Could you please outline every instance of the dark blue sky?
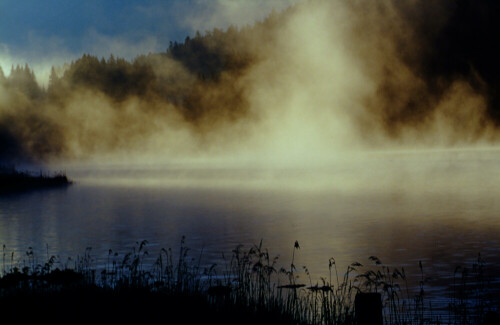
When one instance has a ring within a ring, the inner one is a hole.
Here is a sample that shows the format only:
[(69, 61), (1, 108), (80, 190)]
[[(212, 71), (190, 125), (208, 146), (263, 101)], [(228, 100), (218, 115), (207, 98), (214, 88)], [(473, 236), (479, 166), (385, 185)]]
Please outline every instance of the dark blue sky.
[(89, 53), (100, 56), (108, 56), (111, 52), (118, 56), (130, 59), (141, 53), (163, 51), (168, 47), (169, 41), (180, 41), (197, 30), (204, 31), (215, 27), (224, 28), (230, 24), (241, 25), (250, 24), (258, 19), (262, 19), (273, 9), (281, 10), (296, 0), (75, 0), (0, 0), (0, 63), (5, 69), (12, 64), (22, 64), (26, 62), (34, 66), (60, 63), (77, 57), (84, 53)]
[(56, 41), (67, 50), (71, 52), (84, 52), (92, 49), (86, 49), (87, 38), (91, 37), (96, 34), (107, 37), (121, 37), (131, 43), (138, 42), (143, 38), (148, 36), (157, 38), (159, 42), (164, 42), (166, 48), (169, 40), (181, 40), (191, 32), (189, 27), (182, 21), (187, 14), (187, 10), (196, 5), (194, 1), (180, 1), (170, 0), (166, 1), (112, 0), (88, 0), (84, 1), (72, 0), (1, 0), (0, 5), (0, 43), (6, 44), (13, 51), (27, 51), (38, 41), (49, 40)]

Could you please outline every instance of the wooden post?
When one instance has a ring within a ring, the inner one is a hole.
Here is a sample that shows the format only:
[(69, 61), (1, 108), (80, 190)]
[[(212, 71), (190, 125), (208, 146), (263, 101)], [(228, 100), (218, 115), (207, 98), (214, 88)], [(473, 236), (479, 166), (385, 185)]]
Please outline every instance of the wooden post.
[(382, 308), (382, 304), (381, 297), (380, 293), (357, 293), (355, 299), (355, 311), (356, 321), (358, 325), (383, 325)]

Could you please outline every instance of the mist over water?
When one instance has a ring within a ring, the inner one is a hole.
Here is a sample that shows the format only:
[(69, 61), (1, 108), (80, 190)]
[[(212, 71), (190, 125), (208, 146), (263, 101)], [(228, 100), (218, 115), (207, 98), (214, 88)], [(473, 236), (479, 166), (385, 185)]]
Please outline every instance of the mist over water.
[[(313, 282), (328, 274), (328, 258), (334, 257), (341, 272), (355, 260), (369, 266), (368, 256), (377, 256), (387, 265), (404, 267), (409, 274), (418, 274), (418, 262), (422, 261), (426, 274), (434, 279), (426, 284), (428, 294), (444, 297), (449, 279), (458, 265), (469, 266), (476, 260), (479, 253), (486, 262), (489, 274), (495, 277), (500, 257), (498, 237), (500, 205), (497, 199), (499, 194), (499, 150), (472, 150), (396, 152), (364, 154), (363, 158), (315, 169), (291, 167), (284, 169), (260, 168), (227, 168), (216, 165), (154, 165), (73, 167), (68, 170), (78, 182), (67, 189), (35, 192), (0, 198), (0, 235), (9, 250), (15, 251), (18, 261), (22, 262), (27, 247), (34, 247), (40, 260), (44, 259), (47, 244), (50, 254), (57, 254), (63, 259), (80, 255), (90, 246), (97, 265), (105, 264), (109, 248), (123, 255), (146, 238), (152, 264), (160, 248), (178, 249), (183, 235), (195, 258), (203, 251), (203, 264), (209, 266), (214, 262), (222, 267), (231, 250), (241, 243), (247, 249), (263, 240), (272, 255), (280, 255), (280, 265), (286, 266), (290, 263), (295, 239), (302, 245), (295, 262), (298, 267), (308, 266)], [(302, 281), (310, 281), (303, 271), (299, 272)]]

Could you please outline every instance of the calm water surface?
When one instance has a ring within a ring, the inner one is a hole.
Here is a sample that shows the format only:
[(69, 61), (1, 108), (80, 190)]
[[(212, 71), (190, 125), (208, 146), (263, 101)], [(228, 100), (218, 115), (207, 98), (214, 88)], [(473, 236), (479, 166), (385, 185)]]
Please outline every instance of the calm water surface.
[(500, 152), (488, 150), (376, 154), (313, 169), (295, 168), (280, 169), (223, 167), (198, 167), (177, 165), (120, 167), (116, 166), (66, 167), (68, 175), (77, 182), (66, 189), (46, 190), (0, 197), (0, 244), (6, 245), (6, 252), (15, 252), (16, 261), (23, 262), (28, 247), (33, 247), (40, 261), (45, 261), (47, 253), (65, 258), (82, 255), (87, 247), (91, 247), (97, 264), (105, 260), (109, 249), (122, 254), (128, 253), (137, 241), (148, 240), (148, 250), (153, 259), (162, 247), (178, 250), (182, 236), (186, 236), (186, 243), (196, 258), (203, 248), (203, 262), (223, 264), (222, 253), (228, 256), (236, 245), (242, 244), (247, 248), (262, 241), (272, 255), (280, 255), (281, 264), (289, 266), (294, 243), (298, 241), (302, 249), (296, 253), (296, 265), (306, 265), (315, 279), (328, 275), (328, 259), (334, 256), (341, 272), (352, 262), (369, 263), (368, 256), (376, 255), (386, 264), (406, 267), (417, 273), (418, 262), (422, 260), (426, 273), (434, 278), (428, 282), (430, 287), (439, 290), (442, 279), (451, 276), (457, 265), (470, 265), (481, 254), (494, 276), (500, 264)]

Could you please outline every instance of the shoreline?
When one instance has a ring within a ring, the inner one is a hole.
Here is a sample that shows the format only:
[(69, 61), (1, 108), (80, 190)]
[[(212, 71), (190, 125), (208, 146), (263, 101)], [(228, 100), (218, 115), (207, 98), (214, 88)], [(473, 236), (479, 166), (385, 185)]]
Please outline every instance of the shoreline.
[[(189, 323), (197, 321), (199, 315), (210, 324), (337, 324), (342, 325), (381, 324), (404, 324), (498, 324), (500, 316), (497, 303), (497, 292), (490, 287), (490, 280), (485, 275), (486, 264), (478, 257), (479, 261), (454, 271), (454, 285), (444, 308), (436, 307), (425, 283), (427, 278), (419, 262), (421, 274), (407, 274), (403, 268), (385, 266), (377, 257), (371, 256), (372, 265), (350, 264), (345, 273), (339, 271), (333, 258), (329, 262), (329, 275), (320, 282), (315, 284), (299, 279), (293, 256), (289, 267), (278, 269), (276, 259), (271, 259), (267, 249), (258, 244), (245, 251), (240, 245), (234, 249), (228, 265), (221, 270), (215, 264), (208, 268), (201, 267), (199, 260), (190, 257), (183, 237), (178, 255), (170, 249), (162, 249), (153, 265), (146, 262), (148, 241), (138, 242), (131, 252), (122, 256), (110, 250), (106, 265), (97, 267), (88, 247), (83, 256), (64, 262), (55, 256), (47, 257), (46, 263), (39, 263), (31, 247), (26, 253), (26, 259), (20, 264), (16, 264), (12, 255), (10, 261), (4, 245), (0, 283), (0, 306), (21, 315), (25, 309), (34, 311), (33, 320), (49, 318), (56, 312), (65, 321), (75, 315), (85, 315), (89, 321), (102, 317), (115, 320), (155, 321), (166, 315), (174, 315)], [(418, 292), (408, 292), (408, 283), (415, 276), (421, 280)], [(375, 323), (359, 322), (360, 317), (370, 316), (375, 314), (380, 320)], [(363, 298), (376, 298), (365, 307), (361, 306)], [(295, 241), (294, 252), (301, 248)]]
[(41, 189), (54, 188), (66, 186), (73, 184), (72, 180), (69, 180), (65, 173), (62, 172), (51, 175), (43, 174), (42, 172), (38, 175), (25, 171), (19, 171), (13, 168), (0, 167), (0, 195), (5, 194), (18, 193)]

